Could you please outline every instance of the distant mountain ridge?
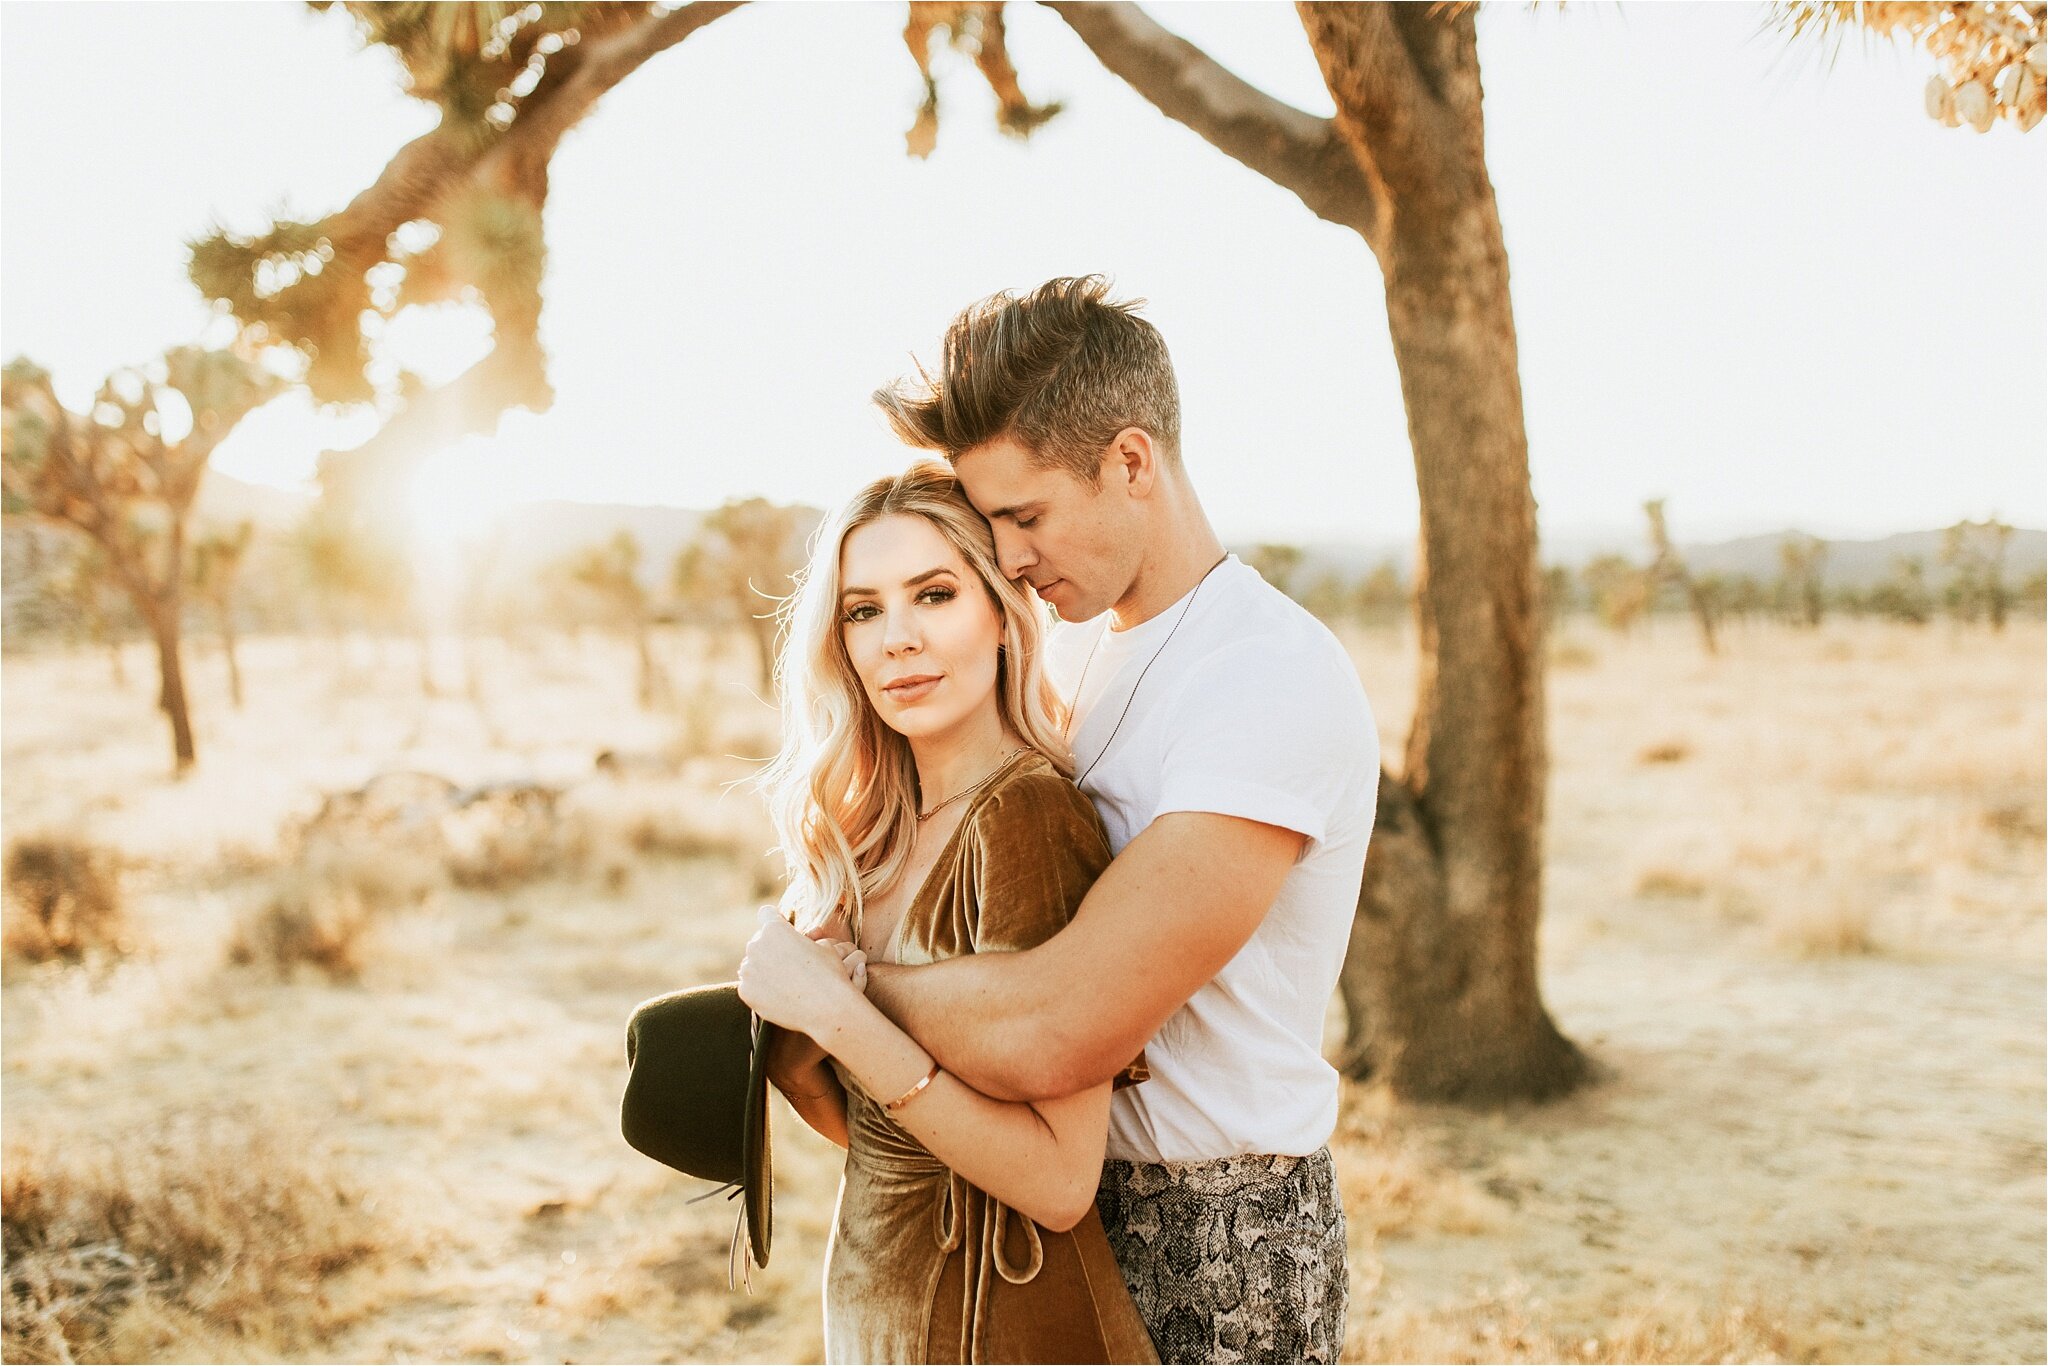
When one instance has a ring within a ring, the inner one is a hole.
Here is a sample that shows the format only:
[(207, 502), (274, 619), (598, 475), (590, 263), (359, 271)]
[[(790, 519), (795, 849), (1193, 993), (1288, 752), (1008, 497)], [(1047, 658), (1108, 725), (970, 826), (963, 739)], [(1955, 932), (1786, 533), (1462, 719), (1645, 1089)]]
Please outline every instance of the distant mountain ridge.
[[(706, 511), (673, 506), (552, 500), (515, 505), (499, 521), (506, 534), (505, 569), (513, 571), (532, 569), (628, 530), (641, 545), (643, 574), (650, 584), (664, 582), (677, 554), (699, 532)], [(1829, 539), (1823, 579), (1829, 587), (1865, 589), (1892, 576), (1900, 558), (1919, 558), (1932, 588), (1940, 589), (1949, 573), (1940, 563), (1941, 529), (1897, 533), (1872, 539)], [(230, 524), (248, 517), (264, 532), (286, 531), (312, 506), (312, 495), (242, 481), (215, 470), (203, 484), (196, 516), (202, 524)], [(1747, 574), (1767, 583), (1780, 573), (1779, 545), (1801, 532), (1788, 530), (1713, 542), (1680, 543), (1679, 551), (1693, 571), (1734, 577)], [(1391, 560), (1405, 577), (1413, 572), (1414, 540), (1312, 541), (1303, 542), (1302, 574), (1308, 578), (1331, 571), (1355, 578)], [(1647, 537), (1616, 532), (1580, 533), (1564, 529), (1542, 536), (1543, 562), (1576, 569), (1600, 554), (1620, 554), (1641, 564), (1648, 561)], [(2048, 568), (2048, 531), (2019, 527), (2007, 545), (2006, 576), (2015, 583)], [(1231, 538), (1230, 548), (1246, 552), (1256, 541)]]

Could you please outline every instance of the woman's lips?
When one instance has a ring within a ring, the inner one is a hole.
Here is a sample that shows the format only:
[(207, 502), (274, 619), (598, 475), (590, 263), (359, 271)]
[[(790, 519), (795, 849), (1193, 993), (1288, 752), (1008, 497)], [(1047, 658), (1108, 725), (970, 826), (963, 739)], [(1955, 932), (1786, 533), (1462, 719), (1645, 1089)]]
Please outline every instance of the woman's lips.
[(886, 696), (899, 705), (906, 705), (920, 701), (929, 696), (942, 680), (940, 676), (927, 676), (919, 679), (909, 680), (886, 686), (883, 691)]

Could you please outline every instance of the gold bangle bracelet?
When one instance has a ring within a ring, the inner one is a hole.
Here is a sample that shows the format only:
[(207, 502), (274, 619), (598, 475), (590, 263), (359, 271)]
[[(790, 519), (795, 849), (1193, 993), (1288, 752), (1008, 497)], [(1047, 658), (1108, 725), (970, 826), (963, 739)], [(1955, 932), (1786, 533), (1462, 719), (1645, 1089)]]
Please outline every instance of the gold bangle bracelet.
[(935, 1060), (930, 1069), (920, 1080), (901, 1096), (892, 1101), (887, 1102), (885, 1108), (891, 1112), (899, 1109), (928, 1087), (942, 1070)]

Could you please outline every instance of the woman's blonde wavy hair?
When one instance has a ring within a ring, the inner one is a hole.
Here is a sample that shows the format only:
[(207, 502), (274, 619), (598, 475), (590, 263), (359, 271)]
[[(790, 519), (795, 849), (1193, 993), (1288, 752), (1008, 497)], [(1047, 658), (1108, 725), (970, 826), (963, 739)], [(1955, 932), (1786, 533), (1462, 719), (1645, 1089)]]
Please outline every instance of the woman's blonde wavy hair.
[(872, 481), (821, 526), (795, 590), (779, 609), (782, 641), (776, 672), (782, 719), (782, 748), (761, 777), (790, 877), (782, 909), (801, 929), (815, 928), (843, 906), (856, 930), (866, 897), (885, 893), (907, 869), (917, 826), (918, 794), (915, 762), (906, 737), (884, 723), (869, 702), (844, 646), (839, 605), (841, 552), (850, 533), (887, 516), (922, 517), (963, 557), (1003, 622), (996, 686), (1000, 711), (1008, 727), (1070, 778), (1073, 764), (1062, 734), (1066, 710), (1045, 674), (1040, 654), (1045, 622), (1038, 604), (1000, 572), (992, 532), (961, 491), (953, 471), (934, 461), (919, 461), (902, 473)]

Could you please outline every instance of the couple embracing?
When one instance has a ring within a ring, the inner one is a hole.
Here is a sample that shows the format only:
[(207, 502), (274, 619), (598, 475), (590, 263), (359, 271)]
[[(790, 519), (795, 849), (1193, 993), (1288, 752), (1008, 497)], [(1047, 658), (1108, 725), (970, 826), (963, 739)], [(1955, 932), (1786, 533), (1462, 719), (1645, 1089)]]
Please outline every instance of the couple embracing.
[(792, 886), (748, 944), (738, 992), (771, 1030), (767, 1074), (805, 1122), (848, 1152), (825, 1274), (826, 1353), (831, 1361), (1331, 1361), (1341, 1351), (1347, 1296), (1346, 1227), (1328, 1144), (1338, 1113), (1338, 1076), (1319, 1051), (1325, 1013), (1345, 952), (1374, 812), (1379, 752), (1368, 704), (1350, 659), (1327, 630), (1219, 544), (1181, 462), (1178, 390), (1161, 334), (1088, 276), (974, 304), (949, 328), (937, 370), (876, 395), (904, 440), (944, 455), (869, 485), (827, 523), (790, 606), (780, 672), (785, 739), (769, 781)]

